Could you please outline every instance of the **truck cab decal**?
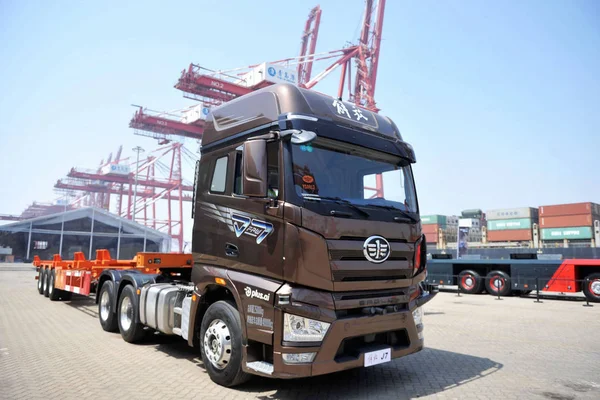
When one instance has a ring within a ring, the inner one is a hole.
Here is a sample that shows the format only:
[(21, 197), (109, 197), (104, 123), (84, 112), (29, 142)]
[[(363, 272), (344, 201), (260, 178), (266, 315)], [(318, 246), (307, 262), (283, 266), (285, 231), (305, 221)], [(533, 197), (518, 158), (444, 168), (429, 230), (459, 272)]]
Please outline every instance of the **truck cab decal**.
[(232, 214), (232, 218), (234, 226), (236, 237), (240, 238), (239, 237), (243, 234), (245, 234), (256, 238), (256, 243), (258, 244), (262, 243), (265, 238), (272, 232), (274, 231), (273, 225), (267, 222), (236, 214)]

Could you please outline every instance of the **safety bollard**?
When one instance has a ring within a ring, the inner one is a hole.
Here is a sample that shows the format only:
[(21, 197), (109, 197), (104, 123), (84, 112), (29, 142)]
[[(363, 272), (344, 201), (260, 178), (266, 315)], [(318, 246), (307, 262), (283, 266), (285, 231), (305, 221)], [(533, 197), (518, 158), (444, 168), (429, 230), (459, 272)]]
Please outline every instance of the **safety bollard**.
[[(494, 300), (503, 300), (500, 296), (500, 291), (499, 286), (496, 286), (497, 294), (497, 298)], [(491, 280), (490, 282), (490, 287), (491, 285)]]
[(540, 301), (539, 292), (539, 279), (540, 278), (536, 277), (536, 300), (533, 302), (538, 303), (542, 303), (542, 301)]
[[(587, 307), (593, 307), (593, 305), (589, 303), (589, 300), (587, 296), (585, 296), (586, 302), (587, 303), (582, 306)], [(582, 282), (585, 283), (585, 281)]]

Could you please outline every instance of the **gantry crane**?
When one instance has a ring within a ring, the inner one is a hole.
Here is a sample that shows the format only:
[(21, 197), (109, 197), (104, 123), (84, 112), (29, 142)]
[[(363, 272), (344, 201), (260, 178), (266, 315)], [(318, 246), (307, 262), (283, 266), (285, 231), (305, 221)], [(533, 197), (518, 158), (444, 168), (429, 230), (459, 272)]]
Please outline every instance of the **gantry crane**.
[[(54, 188), (93, 194), (102, 194), (101, 201), (95, 205), (109, 210), (111, 194), (117, 196), (116, 213), (131, 220), (135, 214), (135, 221), (159, 230), (165, 231), (172, 237), (178, 240), (179, 251), (183, 250), (183, 202), (191, 202), (193, 188), (191, 183), (184, 181), (182, 174), (182, 154), (191, 160), (194, 156), (189, 150), (185, 149), (181, 143), (172, 143), (154, 150), (136, 169), (136, 164), (118, 164), (114, 161), (103, 163), (102, 168), (98, 170), (88, 170), (73, 168), (67, 173), (67, 179), (57, 181)], [(159, 201), (166, 201), (167, 211), (167, 219), (157, 219), (157, 213), (156, 206)], [(137, 194), (137, 199), (134, 203), (135, 178), (136, 174), (138, 187)], [(111, 166), (117, 166), (117, 172), (112, 171)], [(127, 200), (126, 207), (123, 207), (123, 198)], [(117, 157), (121, 162), (128, 159), (120, 159), (120, 151)], [(161, 171), (163, 176), (159, 177), (156, 171)], [(175, 201), (177, 213), (172, 209)]]

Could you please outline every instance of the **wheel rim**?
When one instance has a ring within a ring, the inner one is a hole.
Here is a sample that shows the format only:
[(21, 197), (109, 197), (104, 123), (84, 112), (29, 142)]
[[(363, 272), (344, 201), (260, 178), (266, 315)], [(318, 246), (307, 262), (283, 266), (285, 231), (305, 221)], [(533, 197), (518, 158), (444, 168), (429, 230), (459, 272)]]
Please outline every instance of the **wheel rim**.
[(494, 276), (493, 278), (492, 276), (491, 285), (492, 289), (497, 292), (502, 290), (505, 284), (504, 280), (502, 277), (498, 276)]
[(599, 296), (600, 298), (600, 279), (598, 279), (591, 282), (590, 282), (589, 286), (590, 292), (594, 294), (595, 296)]
[(100, 301), (100, 316), (103, 321), (105, 321), (108, 319), (110, 311), (110, 298), (108, 292), (109, 291), (104, 291), (102, 294)]
[(50, 278), (50, 281), (48, 289), (50, 296), (53, 292), (54, 281), (54, 277), (51, 273), (49, 280)]
[(231, 334), (229, 329), (223, 321), (219, 319), (215, 319), (210, 324), (204, 335), (203, 347), (205, 355), (213, 366), (218, 369), (224, 369), (230, 361), (232, 352), (231, 339)]
[(43, 275), (42, 270), (40, 270), (38, 278), (38, 289), (42, 289), (43, 281)]
[(464, 289), (468, 290), (473, 289), (473, 288), (475, 284), (475, 280), (473, 276), (471, 275), (464, 275), (462, 279), (462, 285)]
[(47, 290), (48, 284), (48, 273), (46, 273), (44, 274), (43, 291), (45, 292)]
[(120, 308), (120, 323), (123, 330), (128, 331), (132, 323), (133, 311), (133, 307), (130, 298), (126, 296), (122, 300)]

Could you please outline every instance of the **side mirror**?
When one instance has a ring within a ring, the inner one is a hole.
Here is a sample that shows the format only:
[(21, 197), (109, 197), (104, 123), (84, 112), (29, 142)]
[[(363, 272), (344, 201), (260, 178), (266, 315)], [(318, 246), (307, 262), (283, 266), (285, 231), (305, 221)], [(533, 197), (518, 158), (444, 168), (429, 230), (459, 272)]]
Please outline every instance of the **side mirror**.
[(242, 190), (243, 195), (250, 197), (267, 197), (267, 145), (266, 140), (251, 140), (244, 143), (243, 148)]
[(315, 132), (311, 131), (298, 130), (294, 129), (286, 130), (280, 132), (280, 136), (283, 138), (289, 138), (293, 144), (303, 144), (308, 143), (314, 140), (317, 136)]

